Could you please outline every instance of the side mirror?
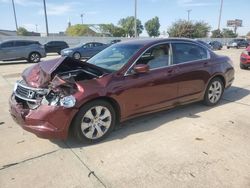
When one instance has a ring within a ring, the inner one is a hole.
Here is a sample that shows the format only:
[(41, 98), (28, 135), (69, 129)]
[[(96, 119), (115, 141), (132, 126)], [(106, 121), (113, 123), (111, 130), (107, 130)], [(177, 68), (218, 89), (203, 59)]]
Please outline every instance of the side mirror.
[(140, 64), (136, 65), (133, 69), (135, 73), (145, 73), (149, 72), (149, 66), (145, 64)]

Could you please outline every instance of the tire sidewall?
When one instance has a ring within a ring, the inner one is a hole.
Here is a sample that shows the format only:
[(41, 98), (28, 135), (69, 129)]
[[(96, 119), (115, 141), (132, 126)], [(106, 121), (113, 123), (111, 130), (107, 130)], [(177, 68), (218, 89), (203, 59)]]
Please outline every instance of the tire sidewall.
[[(107, 137), (113, 130), (115, 126), (116, 122), (116, 114), (114, 109), (112, 105), (108, 102), (104, 100), (94, 100), (96, 101), (92, 101), (83, 105), (78, 112), (73, 121), (73, 133), (76, 138), (77, 139), (81, 142), (88, 143), (95, 143), (100, 141)], [(82, 118), (87, 111), (94, 106), (103, 106), (107, 108), (110, 112), (112, 117), (111, 124), (107, 132), (101, 137), (97, 139), (90, 139), (85, 136), (82, 132), (81, 128), (81, 124)]]
[[(225, 87), (221, 79), (217, 77), (215, 78), (213, 78), (209, 83), (206, 89), (206, 90), (203, 102), (204, 102), (205, 105), (209, 106), (213, 106), (219, 103), (221, 99), (224, 92), (224, 89)], [(221, 86), (222, 86), (222, 90), (221, 95), (219, 99), (216, 103), (212, 103), (209, 99), (208, 95), (209, 89), (213, 82), (214, 82), (216, 81), (220, 82)]]

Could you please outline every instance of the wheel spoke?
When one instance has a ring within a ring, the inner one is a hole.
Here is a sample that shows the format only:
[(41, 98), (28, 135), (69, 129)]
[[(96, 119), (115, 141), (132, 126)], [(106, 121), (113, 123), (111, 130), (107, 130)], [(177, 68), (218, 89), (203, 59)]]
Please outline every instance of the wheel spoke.
[(97, 125), (98, 126), (95, 126), (97, 133), (96, 137), (101, 137), (104, 133), (101, 128), (101, 127)]
[(102, 111), (102, 107), (99, 106), (95, 108), (97, 118), (98, 117), (100, 116)]
[(94, 118), (94, 114), (93, 114), (92, 110), (91, 110), (87, 111), (87, 113), (83, 116), (91, 120)]
[(85, 133), (86, 137), (92, 139), (94, 137), (94, 133), (95, 129), (91, 127), (87, 133)]
[(104, 109), (104, 113), (100, 116), (100, 118), (102, 121), (108, 117), (112, 116), (111, 115), (109, 111), (105, 110)]

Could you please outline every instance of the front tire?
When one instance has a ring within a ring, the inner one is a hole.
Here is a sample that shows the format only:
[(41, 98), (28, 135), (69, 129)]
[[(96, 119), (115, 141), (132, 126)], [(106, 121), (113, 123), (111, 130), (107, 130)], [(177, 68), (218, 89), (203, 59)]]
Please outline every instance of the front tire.
[(224, 91), (224, 87), (225, 87), (221, 79), (217, 77), (213, 79), (212, 79), (208, 85), (205, 94), (204, 99), (203, 101), (205, 105), (209, 106), (213, 106), (217, 104), (220, 100)]
[(103, 100), (96, 100), (83, 105), (83, 106), (79, 111), (74, 119), (73, 124), (73, 133), (75, 137), (76, 137), (78, 141), (88, 143), (94, 143), (98, 142), (102, 140), (108, 135), (111, 133), (114, 128), (116, 120), (115, 111), (112, 105), (109, 103)]
[(73, 58), (77, 60), (80, 60), (81, 58), (81, 54), (78, 52), (76, 52), (73, 54)]
[(40, 62), (41, 56), (38, 52), (33, 52), (29, 55), (28, 62), (32, 63), (36, 63)]

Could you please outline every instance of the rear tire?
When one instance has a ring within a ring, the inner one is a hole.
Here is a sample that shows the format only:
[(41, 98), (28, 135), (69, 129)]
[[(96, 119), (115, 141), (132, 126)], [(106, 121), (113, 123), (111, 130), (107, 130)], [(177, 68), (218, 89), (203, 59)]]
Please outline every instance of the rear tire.
[(224, 87), (225, 87), (221, 79), (217, 77), (214, 77), (210, 82), (207, 87), (204, 98), (203, 103), (208, 106), (213, 106), (217, 104), (220, 100), (222, 96), (224, 91)]
[(32, 63), (36, 63), (40, 62), (41, 56), (38, 52), (33, 52), (29, 55), (28, 62)]
[(115, 126), (116, 120), (116, 115), (115, 111), (113, 107), (109, 102), (102, 100), (96, 100), (91, 102), (90, 102), (82, 106), (73, 121), (73, 133), (75, 137), (76, 137), (78, 141), (86, 143), (95, 143), (101, 141), (111, 133)]

